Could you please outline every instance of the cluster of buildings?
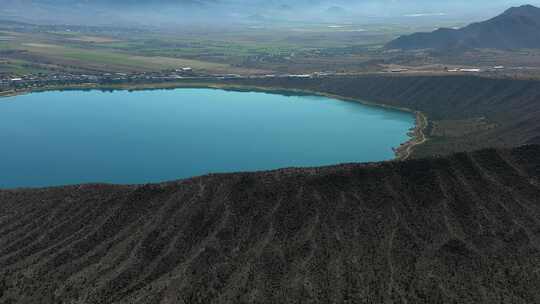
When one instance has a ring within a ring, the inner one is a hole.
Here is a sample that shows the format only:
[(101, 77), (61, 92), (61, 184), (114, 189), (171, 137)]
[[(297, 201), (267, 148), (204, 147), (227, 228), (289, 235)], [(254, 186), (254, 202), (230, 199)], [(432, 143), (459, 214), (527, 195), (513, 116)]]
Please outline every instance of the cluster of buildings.
[(87, 74), (65, 73), (43, 74), (45, 73), (32, 74), (28, 74), (20, 76), (6, 75), (0, 75), (0, 90), (34, 87), (41, 87), (53, 85), (97, 83), (98, 84), (118, 84), (136, 82), (158, 82), (171, 81), (185, 78), (204, 77), (204, 75), (196, 75), (192, 68), (180, 68), (180, 69), (158, 72), (126, 73), (103, 73)]
[[(237, 74), (225, 74), (213, 75), (197, 73), (191, 68), (180, 68), (176, 69), (159, 72), (129, 73), (107, 73), (85, 74), (66, 73), (46, 74), (29, 74), (21, 76), (0, 75), (0, 91), (4, 91), (16, 89), (35, 88), (51, 86), (86, 84), (101, 84), (105, 85), (110, 84), (149, 83), (157, 83), (177, 81), (183, 79), (214, 80), (235, 79), (245, 77)], [(282, 74), (276, 75), (272, 74), (264, 75), (248, 76), (248, 78), (316, 78), (334, 75), (338, 75), (334, 72), (317, 72), (309, 74)]]
[(460, 72), (471, 73), (490, 72), (506, 70), (504, 66), (494, 66), (492, 67), (483, 69), (479, 68), (459, 68), (447, 69), (447, 72)]
[[(492, 66), (494, 67), (475, 68), (477, 67), (470, 68), (472, 67), (464, 68), (444, 68), (445, 71), (451, 73), (472, 73), (493, 72), (501, 71), (505, 70), (505, 66)], [(393, 68), (385, 70), (385, 72), (394, 73), (400, 73), (409, 72), (410, 70), (411, 69), (405, 68)], [(433, 72), (437, 71), (438, 70), (434, 69)]]

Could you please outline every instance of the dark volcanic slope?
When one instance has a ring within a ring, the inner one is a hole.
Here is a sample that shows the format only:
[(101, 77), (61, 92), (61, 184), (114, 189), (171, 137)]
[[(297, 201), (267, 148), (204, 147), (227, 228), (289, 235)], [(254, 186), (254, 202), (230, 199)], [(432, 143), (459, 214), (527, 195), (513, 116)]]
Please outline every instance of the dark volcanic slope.
[(37, 190), (0, 191), (0, 303), (490, 303), (540, 303), (540, 146), (527, 146), (511, 150), (488, 150), (438, 159), (363, 165), (348, 165), (315, 169), (289, 169), (271, 172), (207, 176), (174, 183), (136, 187), (99, 185)]
[(529, 5), (511, 8), (502, 14), (492, 19), (483, 22), (475, 23), (460, 29), (456, 29), (442, 28), (430, 33), (416, 33), (411, 35), (403, 36), (389, 43), (386, 47), (394, 49), (424, 49), (428, 48), (437, 49), (460, 48), (486, 48), (505, 49), (528, 48), (540, 48), (540, 8)]

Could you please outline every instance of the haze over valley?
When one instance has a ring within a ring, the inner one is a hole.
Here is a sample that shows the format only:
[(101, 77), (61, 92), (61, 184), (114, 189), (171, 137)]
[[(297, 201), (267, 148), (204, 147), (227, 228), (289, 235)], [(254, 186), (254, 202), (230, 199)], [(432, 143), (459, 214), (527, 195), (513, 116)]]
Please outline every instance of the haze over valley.
[[(165, 26), (202, 24), (213, 25), (227, 25), (243, 23), (286, 24), (301, 22), (313, 22), (372, 23), (386, 22), (390, 23), (439, 22), (447, 20), (466, 22), (487, 18), (509, 7), (523, 4), (522, 2), (510, 0), (484, 1), (453, 1), (449, 2), (420, 0), (408, 1), (374, 0), (355, 1), (345, 0), (302, 0), (293, 2), (280, 0), (267, 1), (225, 0), (153, 0), (147, 1), (125, 0), (116, 1), (46, 0), (28, 0), (24, 1), (2, 0), (0, 14), (4, 17), (20, 18), (24, 20), (39, 21), (47, 23), (95, 24), (108, 25), (144, 25)], [(537, 0), (529, 4), (540, 4)]]
[[(529, 76), (539, 75), (540, 57), (536, 48), (538, 39), (538, 10), (533, 6), (515, 6), (513, 15), (507, 12), (510, 1), (487, 1), (440, 3), (417, 1), (405, 3), (391, 1), (366, 1), (361, 3), (344, 1), (303, 1), (290, 4), (274, 1), (264, 3), (232, 1), (155, 1), (145, 2), (131, 1), (110, 3), (105, 1), (17, 1), (3, 0), (0, 15), (0, 60), (5, 63), (0, 66), (0, 73), (9, 79), (34, 73), (50, 74), (75, 71), (82, 74), (172, 71), (182, 67), (192, 68), (199, 74), (269, 75), (282, 74), (399, 72), (430, 73), (443, 73), (449, 70), (492, 72), (494, 67), (505, 67), (504, 75)], [(49, 18), (50, 12), (54, 12), (54, 18)]]

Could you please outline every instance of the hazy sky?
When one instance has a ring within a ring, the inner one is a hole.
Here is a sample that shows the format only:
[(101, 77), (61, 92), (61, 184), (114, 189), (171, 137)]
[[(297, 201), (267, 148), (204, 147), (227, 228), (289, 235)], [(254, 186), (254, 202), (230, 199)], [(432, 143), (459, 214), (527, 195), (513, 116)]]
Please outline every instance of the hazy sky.
[(0, 16), (19, 16), (26, 21), (34, 19), (44, 19), (61, 22), (66, 21), (73, 23), (79, 21), (83, 23), (105, 21), (113, 23), (131, 21), (141, 23), (155, 22), (168, 23), (177, 23), (199, 21), (211, 21), (219, 23), (247, 21), (258, 22), (311, 20), (318, 21), (369, 22), (374, 20), (390, 18), (429, 19), (453, 19), (467, 21), (475, 21), (491, 17), (512, 6), (527, 4), (540, 5), (540, 0), (529, 0), (525, 2), (513, 0), (456, 0), (452, 1), (422, 0), (297, 0), (293, 1), (279, 0), (117, 0), (113, 1), (107, 0), (0, 0)]

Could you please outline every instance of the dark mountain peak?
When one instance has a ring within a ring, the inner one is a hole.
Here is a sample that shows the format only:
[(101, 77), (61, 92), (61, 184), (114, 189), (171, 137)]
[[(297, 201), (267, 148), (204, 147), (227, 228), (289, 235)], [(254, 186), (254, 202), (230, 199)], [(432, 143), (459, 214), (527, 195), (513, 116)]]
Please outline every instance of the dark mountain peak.
[(510, 8), (507, 10), (501, 15), (498, 17), (507, 16), (540, 16), (540, 8), (537, 7), (532, 5), (521, 5), (523, 6), (514, 7)]
[(403, 36), (387, 44), (386, 48), (401, 49), (439, 49), (472, 48), (518, 49), (521, 48), (540, 48), (540, 8), (530, 5), (510, 8), (500, 15), (486, 21), (471, 24), (468, 26), (457, 30), (449, 29), (441, 29), (428, 33), (416, 33), (411, 35)]

